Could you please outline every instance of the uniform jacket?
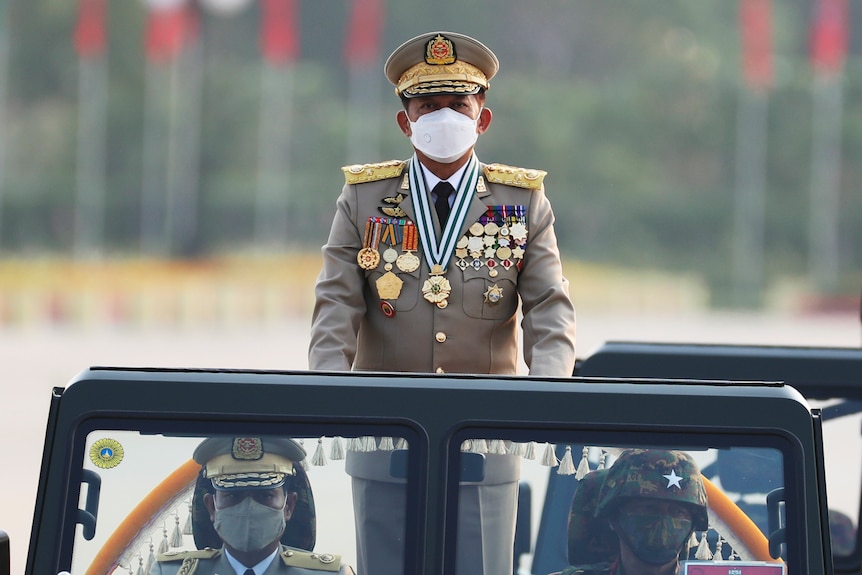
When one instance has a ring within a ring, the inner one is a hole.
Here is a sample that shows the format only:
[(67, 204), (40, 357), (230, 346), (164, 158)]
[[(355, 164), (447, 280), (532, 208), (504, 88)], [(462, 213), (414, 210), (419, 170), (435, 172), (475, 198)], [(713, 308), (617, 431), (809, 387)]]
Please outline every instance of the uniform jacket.
[[(344, 371), (351, 369), (402, 372), (442, 372), (516, 374), (518, 365), (517, 312), (521, 306), (524, 357), (532, 375), (571, 376), (575, 358), (575, 312), (568, 293), (568, 281), (564, 278), (554, 229), (554, 216), (542, 184), (543, 171), (480, 164), (480, 178), (460, 234), (470, 237), (469, 228), (496, 206), (523, 206), (526, 217), (527, 239), (522, 259), (509, 258), (509, 268), (498, 257), (490, 269), (485, 258), (451, 256), (445, 276), (452, 287), (445, 308), (425, 300), (421, 289), (431, 274), (420, 243), (417, 251), (422, 264), (411, 273), (391, 269), (404, 283), (397, 298), (382, 299), (376, 282), (387, 272), (383, 257), (374, 269), (361, 269), (356, 256), (364, 244), (366, 224), (370, 217), (387, 217), (383, 208), (400, 207), (405, 218), (416, 223), (408, 175), (410, 162), (396, 161), (345, 168), (346, 182), (336, 205), (336, 211), (327, 244), (323, 248), (323, 267), (317, 282), (309, 357), (309, 369)], [(403, 254), (403, 244), (392, 246)], [(434, 226), (440, 227), (434, 212)]]
[[(161, 554), (151, 568), (149, 575), (235, 575), (235, 572), (222, 549), (206, 549), (191, 551), (183, 551)], [(324, 575), (333, 573), (343, 575), (353, 575), (353, 571), (350, 567), (341, 564), (340, 556), (314, 553), (290, 548), (282, 545), (278, 554), (266, 570), (263, 575)]]

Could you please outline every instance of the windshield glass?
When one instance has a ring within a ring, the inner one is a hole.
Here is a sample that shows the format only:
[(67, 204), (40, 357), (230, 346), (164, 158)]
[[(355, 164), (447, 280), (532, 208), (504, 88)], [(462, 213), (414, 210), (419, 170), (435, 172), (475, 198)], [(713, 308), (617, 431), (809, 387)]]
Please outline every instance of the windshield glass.
[[(262, 523), (268, 506), (277, 510), (269, 516), (278, 516), (284, 509), (286, 520), (278, 551), (286, 564), (299, 557), (342, 573), (357, 563), (352, 477), (363, 477), (365, 467), (354, 462), (357, 455), (387, 460), (386, 474), (401, 487), (400, 496), (389, 497), (388, 509), (403, 516), (407, 510), (408, 458), (408, 429), (386, 436), (349, 435), (351, 430), (331, 426), (327, 435), (225, 435), (223, 429), (212, 435), (162, 434), (112, 428), (95, 429), (86, 435), (81, 462), (83, 471), (73, 548), (72, 573), (97, 574), (162, 573), (170, 570), (165, 563), (179, 564), (188, 557), (209, 561), (224, 560), (224, 548), (240, 550), (233, 554), (242, 559), (245, 551), (269, 540), (254, 523)], [(207, 548), (223, 551), (219, 556), (195, 555), (194, 551)], [(244, 508), (245, 524), (229, 510)], [(299, 462), (287, 457), (304, 452), (307, 456)], [(271, 500), (274, 493), (279, 497), (274, 505)]]
[(794, 540), (801, 534), (791, 517), (797, 512), (786, 494), (794, 489), (787, 475), (786, 446), (774, 441), (728, 443), (729, 437), (719, 438), (656, 440), (647, 436), (639, 443), (608, 436), (576, 435), (561, 438), (558, 433), (532, 436), (505, 434), (472, 436), (461, 442), (460, 469), (457, 550), (457, 572), (469, 572), (468, 564), (478, 559), (469, 535), (476, 517), (491, 518), (499, 530), (488, 530), (488, 522), (482, 525), (482, 536), (514, 539), (514, 574), (574, 573), (580, 569), (632, 572), (638, 568), (634, 556), (651, 564), (681, 560), (680, 572), (709, 574), (723, 562), (735, 562), (730, 567), (724, 565), (722, 573), (784, 573), (786, 564), (792, 568)]

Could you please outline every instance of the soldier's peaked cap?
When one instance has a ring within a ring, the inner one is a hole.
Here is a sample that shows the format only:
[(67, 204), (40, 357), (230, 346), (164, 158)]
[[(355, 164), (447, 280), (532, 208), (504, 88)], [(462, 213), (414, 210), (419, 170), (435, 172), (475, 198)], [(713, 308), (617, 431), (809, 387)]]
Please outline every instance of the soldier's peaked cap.
[(388, 80), (395, 85), (396, 94), (410, 98), (419, 96), (443, 94), (475, 94), (490, 87), (489, 81), (499, 70), (499, 62), (494, 53), (482, 43), (468, 36), (452, 32), (439, 31), (426, 33), (409, 40), (394, 50), (385, 63), (384, 72)]
[(210, 437), (197, 446), (192, 458), (203, 467), (204, 477), (209, 478), (216, 490), (245, 489), (270, 489), (283, 486), (286, 476), (295, 474), (294, 465), (305, 459), (306, 454), (303, 448), (293, 439), (280, 437)]

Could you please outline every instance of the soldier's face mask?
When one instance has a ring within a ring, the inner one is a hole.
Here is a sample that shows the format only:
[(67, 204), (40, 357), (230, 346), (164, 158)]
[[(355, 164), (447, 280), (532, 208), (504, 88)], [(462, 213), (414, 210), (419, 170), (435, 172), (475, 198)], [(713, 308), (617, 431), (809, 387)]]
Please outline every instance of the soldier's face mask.
[(416, 122), (410, 122), (411, 130), (411, 141), (415, 147), (429, 158), (442, 163), (451, 163), (463, 156), (476, 142), (478, 137), (477, 127), (479, 115), (475, 120), (466, 115), (447, 107), (419, 116)]
[(692, 532), (692, 520), (686, 517), (655, 513), (631, 512), (620, 512), (617, 517), (614, 526), (622, 541), (631, 548), (636, 557), (645, 563), (653, 565), (663, 565), (677, 558)]
[(238, 504), (215, 510), (213, 524), (216, 531), (225, 543), (236, 550), (245, 552), (258, 550), (279, 539), (286, 525), (284, 507), (277, 509), (261, 504), (251, 497), (246, 497)]

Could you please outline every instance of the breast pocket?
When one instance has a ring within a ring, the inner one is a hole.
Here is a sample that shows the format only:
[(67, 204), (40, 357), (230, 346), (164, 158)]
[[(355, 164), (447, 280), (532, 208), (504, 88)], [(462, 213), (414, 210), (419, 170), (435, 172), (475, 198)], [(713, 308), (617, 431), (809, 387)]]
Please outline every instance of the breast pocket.
[[(416, 306), (419, 292), (419, 270), (409, 273), (394, 269), (388, 272), (382, 266), (366, 272), (366, 288), (380, 300), (388, 301), (393, 307), (395, 311), (406, 311), (411, 310)], [(400, 280), (400, 290), (396, 298), (394, 296), (393, 285), (397, 285)]]
[(490, 277), (486, 268), (477, 270), (472, 267), (467, 267), (463, 272), (463, 308), (466, 315), (475, 318), (497, 320), (509, 318), (516, 313), (519, 299), (517, 292), (517, 271), (514, 267), (508, 270), (500, 269), (496, 277)]

